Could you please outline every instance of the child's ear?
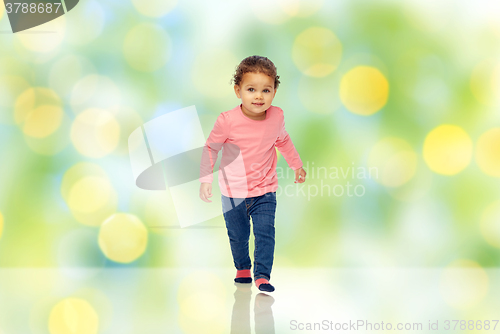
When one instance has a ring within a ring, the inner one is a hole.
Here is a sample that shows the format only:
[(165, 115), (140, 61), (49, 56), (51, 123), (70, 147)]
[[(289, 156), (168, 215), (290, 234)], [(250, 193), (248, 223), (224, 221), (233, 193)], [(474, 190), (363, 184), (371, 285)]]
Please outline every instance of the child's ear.
[(241, 98), (240, 95), (240, 87), (238, 85), (234, 85), (234, 90), (237, 97), (237, 98)]

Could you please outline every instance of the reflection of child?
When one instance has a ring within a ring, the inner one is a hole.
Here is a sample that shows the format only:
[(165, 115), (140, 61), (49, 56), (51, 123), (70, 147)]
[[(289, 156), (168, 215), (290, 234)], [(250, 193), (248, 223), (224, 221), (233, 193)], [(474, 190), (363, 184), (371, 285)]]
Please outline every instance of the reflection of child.
[[(255, 241), (254, 264), (254, 275), (255, 283), (259, 290), (270, 292), (275, 290), (269, 282), (274, 257), (275, 239), (275, 230), (276, 192), (278, 185), (276, 169), (277, 161), (276, 147), (286, 160), (288, 164), (295, 172), (295, 182), (304, 183), (306, 174), (302, 167), (302, 162), (285, 128), (283, 109), (271, 105), (280, 82), (274, 65), (267, 57), (251, 56), (244, 59), (239, 65), (233, 78), (235, 94), (243, 102), (233, 109), (220, 114), (205, 144), (200, 173), (200, 198), (206, 202), (211, 202), (208, 198), (212, 196), (212, 173), (218, 153), (222, 145), (231, 145), (238, 148), (244, 164), (244, 182), (234, 176), (242, 173), (241, 169), (231, 171), (231, 164), (224, 168), (224, 177), (221, 179), (222, 163), (219, 172), (219, 181), (223, 210), (235, 267), (237, 271), (235, 283), (252, 283), (250, 272), (251, 264), (248, 246), (250, 231), (250, 217), (252, 218)], [(222, 161), (227, 160), (224, 155), (231, 151), (224, 146)]]

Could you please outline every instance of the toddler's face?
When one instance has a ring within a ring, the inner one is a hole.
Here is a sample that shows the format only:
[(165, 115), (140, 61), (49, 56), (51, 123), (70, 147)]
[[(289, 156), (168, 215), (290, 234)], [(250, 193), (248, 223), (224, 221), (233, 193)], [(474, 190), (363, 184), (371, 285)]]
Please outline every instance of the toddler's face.
[(242, 99), (242, 110), (250, 119), (265, 119), (265, 112), (271, 105), (277, 90), (274, 89), (274, 79), (263, 73), (257, 73), (249, 72), (244, 74), (240, 84), (234, 86), (235, 92), (238, 98)]

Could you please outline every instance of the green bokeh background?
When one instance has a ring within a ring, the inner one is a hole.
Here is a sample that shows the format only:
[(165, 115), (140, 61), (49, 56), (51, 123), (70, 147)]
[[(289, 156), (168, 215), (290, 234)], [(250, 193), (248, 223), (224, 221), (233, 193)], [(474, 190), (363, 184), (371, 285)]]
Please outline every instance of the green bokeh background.
[[(500, 27), (493, 17), (500, 12), (490, 3), (455, 2), (451, 4), (413, 1), (284, 1), (278, 2), (180, 1), (161, 17), (146, 16), (130, 1), (83, 1), (65, 16), (32, 30), (44, 30), (46, 34), (11, 34), (5, 11), (0, 18), (0, 153), (0, 212), (3, 218), (0, 241), (0, 267), (232, 267), (232, 261), (222, 215), (201, 225), (221, 228), (181, 229), (170, 228), (178, 224), (168, 192), (148, 191), (136, 188), (128, 158), (127, 137), (139, 125), (175, 109), (196, 105), (206, 138), (219, 114), (238, 105), (229, 81), (238, 61), (253, 54), (268, 56), (277, 66), (281, 84), (273, 104), (285, 110), (286, 126), (309, 174), (304, 187), (347, 183), (364, 186), (364, 196), (325, 196), (279, 195), (276, 222), (276, 266), (305, 267), (391, 266), (404, 267), (443, 267), (458, 259), (469, 259), (486, 268), (500, 265), (499, 249), (487, 242), (479, 227), (484, 210), (500, 198), (500, 180), (482, 171), (475, 159), (476, 142), (483, 133), (499, 126), (498, 87), (492, 87), (491, 104), (477, 98), (470, 86), (474, 68), (487, 58), (499, 59)], [(106, 174), (117, 195), (116, 211), (136, 215), (148, 230), (146, 251), (133, 262), (120, 263), (107, 258), (98, 245), (99, 221), (92, 227), (79, 222), (61, 193), (63, 177), (69, 169), (82, 161), (98, 165)], [(330, 179), (315, 176), (313, 168), (369, 168), (369, 155), (376, 143), (389, 136), (405, 140), (417, 156), (415, 176), (400, 187), (387, 187), (374, 179)], [(433, 172), (423, 159), (423, 144), (428, 133), (441, 124), (453, 124), (465, 130), (473, 144), (473, 155), (465, 168), (452, 176)], [(65, 116), (52, 139), (29, 137), (15, 117), (15, 102), (26, 89), (34, 87), (50, 88), (58, 95)], [(338, 92), (343, 75), (357, 66), (376, 67), (390, 83), (387, 103), (373, 115), (357, 115), (344, 106)], [(334, 71), (323, 77), (310, 77), (300, 70), (292, 53), (296, 37), (311, 26), (329, 29), (341, 42), (340, 62)], [(91, 157), (78, 150), (69, 133), (77, 116), (89, 107), (113, 111), (121, 130), (116, 148), (101, 157)], [(94, 74), (109, 91), (96, 88), (81, 105), (75, 102), (80, 80)], [(279, 179), (280, 186), (293, 185), (292, 173)], [(286, 161), (280, 156), (278, 167), (287, 170)], [(493, 238), (500, 239), (499, 228)]]
[[(279, 181), (274, 278), (278, 293), (275, 308), (276, 334), (289, 327), (290, 316), (329, 317), (353, 317), (363, 314), (395, 322), (432, 314), (431, 319), (495, 319), (499, 301), (494, 269), (500, 265), (500, 136), (484, 144), (484, 134), (500, 132), (500, 7), (494, 1), (350, 0), (204, 1), (84, 0), (62, 17), (24, 32), (13, 34), (1, 0), (0, 4), (0, 333), (222, 333), (230, 330), (241, 290), (234, 293), (232, 257), (222, 215), (191, 228), (180, 229), (170, 191), (150, 191), (136, 188), (129, 157), (128, 137), (137, 127), (169, 112), (195, 104), (206, 139), (218, 115), (240, 104), (229, 81), (240, 60), (255, 54), (269, 57), (276, 64), (281, 83), (273, 103), (284, 110), (287, 129), (308, 173), (305, 184), (296, 184), (283, 156), (278, 157)], [(473, 149), (463, 148), (453, 136), (442, 135), (439, 140), (450, 148), (440, 154), (463, 162), (463, 166), (448, 176), (436, 171), (426, 158), (426, 137), (446, 123), (461, 128)], [(371, 87), (368, 78), (348, 87), (341, 83), (360, 66), (376, 69), (388, 83), (387, 101), (370, 115), (359, 115), (342, 97), (343, 86), (352, 101), (374, 105), (368, 97), (355, 94), (360, 85), (367, 85), (366, 94), (380, 91), (381, 81)], [(98, 242), (105, 220), (117, 213), (136, 219), (148, 238), (143, 251), (135, 242), (140, 230), (122, 236), (132, 220), (121, 220), (112, 234), (123, 249), (130, 249), (135, 258), (124, 261), (120, 250), (110, 257)], [(296, 42), (300, 35), (316, 27), (337, 39), (341, 48), (332, 48), (332, 39), (310, 38), (314, 47)], [(363, 191), (362, 196), (318, 194), (321, 189), (346, 189), (347, 183)], [(379, 177), (363, 178), (340, 174), (348, 168), (366, 170), (376, 165)], [(99, 186), (82, 191), (74, 185), (88, 176), (98, 176)], [(313, 76), (303, 68), (319, 64), (335, 70)], [(454, 278), (452, 269), (457, 266), (473, 267), (467, 275)], [(246, 294), (243, 311), (250, 323), (250, 297)], [(372, 271), (355, 271), (362, 267), (376, 268)], [(82, 214), (78, 208), (94, 209)], [(337, 169), (339, 178), (329, 176)], [(389, 268), (403, 268), (399, 274)]]

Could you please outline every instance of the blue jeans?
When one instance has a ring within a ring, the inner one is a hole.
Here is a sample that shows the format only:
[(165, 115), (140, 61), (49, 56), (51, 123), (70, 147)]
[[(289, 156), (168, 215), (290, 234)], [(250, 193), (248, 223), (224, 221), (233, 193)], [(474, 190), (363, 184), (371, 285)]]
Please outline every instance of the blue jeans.
[(276, 198), (276, 192), (270, 192), (260, 196), (245, 198), (232, 198), (221, 195), (223, 214), (226, 223), (234, 264), (237, 270), (251, 269), (251, 261), (249, 255), (250, 217), (253, 223), (253, 231), (255, 239), (254, 264), (254, 280), (261, 278), (270, 279), (274, 256), (275, 240), (275, 215), (277, 203)]

